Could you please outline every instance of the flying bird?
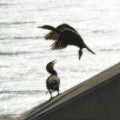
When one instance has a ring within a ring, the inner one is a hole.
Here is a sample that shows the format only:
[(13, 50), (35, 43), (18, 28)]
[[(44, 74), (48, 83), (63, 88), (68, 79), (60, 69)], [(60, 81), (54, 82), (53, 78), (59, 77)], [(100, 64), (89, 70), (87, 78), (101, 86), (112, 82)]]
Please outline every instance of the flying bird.
[(78, 47), (79, 49), (78, 53), (79, 55), (79, 59), (80, 59), (83, 53), (82, 49), (85, 48), (90, 52), (93, 54), (95, 54), (85, 43), (82, 38), (79, 34), (74, 28), (67, 24), (62, 24), (60, 25), (55, 28), (53, 26), (47, 25), (41, 26), (37, 28), (41, 28), (51, 30), (48, 34), (45, 35), (45, 39), (48, 40), (54, 40), (54, 42), (51, 46), (51, 49), (54, 50), (58, 50), (66, 48), (69, 45), (73, 45)]
[(57, 91), (59, 96), (59, 92), (60, 78), (58, 76), (56, 71), (54, 70), (54, 66), (56, 62), (56, 60), (55, 60), (51, 62), (50, 62), (47, 64), (46, 69), (51, 75), (47, 78), (46, 82), (46, 86), (48, 90), (48, 92), (50, 93), (51, 99), (52, 97), (52, 92)]

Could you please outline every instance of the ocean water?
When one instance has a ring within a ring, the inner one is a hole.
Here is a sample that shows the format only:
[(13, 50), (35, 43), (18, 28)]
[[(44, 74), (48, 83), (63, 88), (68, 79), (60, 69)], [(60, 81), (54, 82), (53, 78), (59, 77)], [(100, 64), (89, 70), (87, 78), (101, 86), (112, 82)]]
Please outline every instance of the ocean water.
[[(18, 114), (22, 113), (43, 102), (50, 98), (49, 94), (45, 94), (47, 90), (45, 84), (46, 80), (49, 75), (46, 70), (46, 64), (51, 61), (56, 59), (57, 61), (55, 67), (61, 80), (60, 91), (61, 93), (83, 81), (91, 77), (115, 64), (120, 62), (120, 4), (120, 0), (58, 0), (18, 0), (0, 0), (0, 114)], [(36, 27), (46, 24), (53, 25), (54, 27), (63, 23), (67, 23), (74, 27), (80, 34), (84, 40), (87, 45), (97, 54), (95, 55), (92, 54), (85, 49), (82, 57), (80, 61), (78, 59), (78, 47), (70, 46), (63, 50), (59, 51), (51, 51), (50, 48), (52, 41), (45, 41), (43, 37), (48, 31), (47, 30), (39, 29)]]

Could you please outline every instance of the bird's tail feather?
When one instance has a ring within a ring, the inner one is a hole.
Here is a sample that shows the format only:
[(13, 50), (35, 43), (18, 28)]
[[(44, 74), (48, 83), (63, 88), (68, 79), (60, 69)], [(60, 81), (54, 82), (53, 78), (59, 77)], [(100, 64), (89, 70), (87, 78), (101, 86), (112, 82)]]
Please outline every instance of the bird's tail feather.
[(89, 47), (85, 44), (87, 50), (93, 54), (95, 54)]

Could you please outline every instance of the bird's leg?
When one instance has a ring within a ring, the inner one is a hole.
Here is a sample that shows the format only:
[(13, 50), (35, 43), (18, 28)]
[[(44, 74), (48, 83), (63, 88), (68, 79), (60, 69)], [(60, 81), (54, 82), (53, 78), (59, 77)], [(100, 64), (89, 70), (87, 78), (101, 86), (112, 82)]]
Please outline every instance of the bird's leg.
[(50, 99), (54, 98), (52, 97), (52, 93), (50, 92), (49, 92), (51, 97)]
[(79, 51), (79, 61), (83, 53), (81, 48)]
[(59, 90), (57, 96), (60, 95)]

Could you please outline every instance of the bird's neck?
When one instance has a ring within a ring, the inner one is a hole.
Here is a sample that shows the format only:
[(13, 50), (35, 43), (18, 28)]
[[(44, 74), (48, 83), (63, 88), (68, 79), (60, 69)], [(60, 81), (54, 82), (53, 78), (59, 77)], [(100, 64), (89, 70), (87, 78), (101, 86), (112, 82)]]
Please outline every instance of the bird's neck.
[(48, 69), (48, 72), (53, 75), (57, 75), (57, 72), (53, 69)]
[(53, 75), (57, 75), (57, 73), (54, 69), (51, 74)]

